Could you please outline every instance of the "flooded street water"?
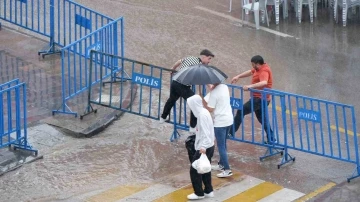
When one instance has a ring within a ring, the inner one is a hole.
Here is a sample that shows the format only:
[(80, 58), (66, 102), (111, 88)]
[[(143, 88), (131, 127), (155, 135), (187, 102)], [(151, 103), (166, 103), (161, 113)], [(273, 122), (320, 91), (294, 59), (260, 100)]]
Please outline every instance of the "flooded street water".
[[(215, 11), (237, 19), (241, 16), (239, 2), (234, 1), (233, 12), (227, 13), (228, 1), (211, 0), (204, 4), (202, 0), (190, 1), (143, 1), (139, 0), (123, 1), (106, 1), (82, 0), (77, 2), (115, 18), (125, 16), (125, 57), (168, 68), (180, 58), (190, 55), (196, 56), (204, 47), (216, 54), (212, 64), (229, 75), (227, 82), (234, 76), (250, 68), (250, 58), (255, 55), (262, 55), (273, 71), (275, 89), (317, 98), (354, 105), (358, 119), (360, 119), (360, 106), (357, 85), (360, 72), (360, 48), (359, 22), (356, 18), (345, 27), (333, 22), (330, 11), (323, 7), (312, 26), (305, 18), (301, 24), (296, 23), (294, 19), (295, 13), (290, 13), (291, 17), (284, 22), (281, 18), (279, 27), (271, 22), (270, 29), (280, 33), (276, 34), (239, 25), (239, 22), (214, 14)], [(189, 164), (184, 144), (187, 132), (176, 142), (169, 141), (172, 130), (171, 124), (160, 125), (157, 121), (130, 114), (125, 114), (99, 134), (90, 138), (75, 138), (58, 132), (46, 133), (50, 129), (45, 126), (29, 135), (32, 143), (45, 157), (1, 176), (0, 193), (0, 201), (84, 201), (89, 193), (95, 193), (119, 185), (128, 184), (154, 183), (166, 180), (167, 176), (180, 172), (187, 172)], [(330, 161), (308, 155), (301, 159), (291, 166), (286, 166), (279, 172), (274, 161), (259, 162), (258, 157), (266, 150), (246, 144), (230, 142), (230, 160), (235, 169), (258, 177), (265, 180), (272, 180), (292, 188), (297, 188), (303, 192), (310, 192), (330, 180), (337, 182), (343, 181), (353, 169), (353, 165)], [(165, 103), (169, 88), (168, 82), (164, 82), (163, 89), (164, 94), (161, 106)], [(251, 83), (250, 78), (239, 80), (238, 85), (245, 85)], [(322, 169), (320, 164), (334, 165), (334, 169)], [(214, 11), (212, 14), (198, 8), (202, 7)], [(283, 33), (291, 37), (282, 37)]]
[[(23, 166), (22, 168), (6, 174), (2, 178), (1, 191), (2, 200), (7, 201), (50, 201), (76, 197), (78, 195), (89, 192), (108, 188), (117, 185), (133, 183), (147, 183), (160, 180), (164, 177), (164, 173), (168, 174), (184, 169), (183, 165), (187, 165), (186, 151), (181, 140), (179, 143), (169, 143), (169, 134), (171, 134), (171, 127), (158, 126), (158, 122), (145, 119), (140, 119), (134, 115), (126, 114), (121, 118), (127, 121), (117, 121), (102, 133), (92, 138), (80, 139), (64, 136), (57, 140), (49, 141), (44, 138), (60, 138), (38, 133), (34, 135), (45, 139), (38, 139), (38, 143), (33, 145), (43, 153), (45, 154), (44, 159)], [(21, 191), (26, 194), (19, 196), (17, 193)], [(52, 145), (51, 148), (44, 145), (46, 145)], [(138, 127), (140, 125), (146, 127)]]

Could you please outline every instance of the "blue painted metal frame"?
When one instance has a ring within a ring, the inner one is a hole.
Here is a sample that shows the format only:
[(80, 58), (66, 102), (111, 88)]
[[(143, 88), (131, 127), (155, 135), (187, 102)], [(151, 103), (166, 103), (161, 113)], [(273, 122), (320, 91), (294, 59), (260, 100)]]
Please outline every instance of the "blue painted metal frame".
[[(20, 83), (18, 78), (8, 82), (0, 85), (0, 148), (13, 146), (14, 149), (21, 149), (34, 152), (36, 156), (39, 152), (31, 147), (27, 140), (27, 120), (26, 97), (26, 83)], [(15, 119), (15, 127), (12, 125)], [(15, 138), (11, 135), (16, 134)], [(7, 140), (4, 142), (4, 138)], [(7, 121), (7, 125), (5, 124)]]
[[(62, 86), (62, 106), (58, 109), (53, 111), (53, 115), (56, 113), (61, 113), (73, 115), (77, 118), (77, 112), (72, 111), (70, 107), (67, 105), (67, 101), (77, 95), (87, 90), (89, 85), (88, 81), (89, 75), (92, 76), (92, 70), (89, 70), (89, 63), (93, 62), (94, 58), (90, 59), (87, 57), (88, 47), (92, 47), (95, 44), (100, 43), (100, 51), (110, 54), (101, 61), (102, 66), (101, 73), (106, 72), (99, 77), (96, 71), (94, 81), (89, 82), (92, 85), (98, 83), (104, 79), (115, 75), (123, 69), (118, 65), (117, 61), (115, 62), (111, 59), (111, 55), (116, 55), (120, 54), (124, 56), (124, 52), (123, 48), (119, 54), (118, 46), (123, 47), (123, 41), (118, 42), (118, 26), (120, 25), (121, 40), (123, 40), (123, 18), (120, 17), (101, 28), (66, 46), (61, 49)], [(101, 60), (96, 60), (98, 64)]]
[[(80, 118), (96, 111), (91, 105), (99, 105), (123, 111), (152, 119), (159, 119), (160, 110), (160, 102), (162, 93), (161, 88), (162, 82), (160, 84), (149, 85), (155, 81), (162, 81), (164, 73), (169, 74), (172, 70), (146, 63), (141, 62), (110, 54), (92, 50), (91, 53), (89, 81), (88, 83), (93, 83), (94, 74), (96, 74), (98, 69), (102, 69), (106, 66), (104, 58), (107, 58), (115, 64), (122, 64), (122, 68), (118, 69), (113, 68), (109, 70), (108, 75), (120, 74), (120, 79), (128, 81), (132, 81), (130, 85), (137, 85), (140, 87), (139, 92), (139, 101), (138, 106), (132, 105), (128, 108), (122, 106), (122, 101), (125, 99), (123, 94), (124, 90), (123, 85), (129, 85), (124, 82), (117, 83), (115, 82), (110, 82), (109, 85), (110, 92), (108, 102), (107, 104), (102, 100), (103, 94), (102, 95), (104, 80), (103, 71), (99, 71), (100, 77), (99, 83), (96, 88), (92, 85), (88, 85), (88, 104), (83, 115)], [(134, 75), (142, 75), (141, 78), (148, 81), (136, 82), (128, 78), (135, 79)], [(120, 103), (116, 105), (112, 103), (113, 97), (120, 97)], [(157, 106), (157, 110), (153, 110), (152, 106)], [(131, 97), (133, 94), (133, 88), (131, 88)], [(97, 100), (92, 100), (93, 96), (97, 98)], [(157, 100), (152, 98), (157, 95)], [(147, 103), (149, 105), (142, 106)]]
[[(360, 176), (360, 166), (356, 126), (355, 111), (353, 106), (343, 104), (289, 93), (271, 89), (258, 90), (254, 89), (249, 89), (250, 95), (251, 110), (254, 111), (254, 106), (253, 93), (260, 93), (263, 100), (267, 100), (267, 96), (271, 97), (271, 105), (268, 106), (267, 102), (262, 102), (262, 123), (266, 118), (269, 125), (273, 130), (274, 137), (278, 140), (275, 142), (265, 143), (264, 136), (271, 131), (265, 131), (263, 124), (261, 127), (261, 134), (260, 138), (255, 130), (255, 118), (252, 112), (250, 116), (251, 124), (249, 124), (251, 131), (251, 135), (246, 135), (245, 130), (245, 124), (241, 124), (240, 137), (237, 132), (231, 140), (243, 142), (265, 147), (267, 150), (260, 160), (274, 155), (281, 154), (282, 158), (278, 165), (278, 169), (287, 162), (295, 161), (295, 157), (290, 155), (289, 149), (296, 150), (342, 161), (356, 164), (355, 170), (352, 176), (348, 178), (348, 182), (352, 179)], [(109, 104), (102, 102), (101, 97), (103, 77), (101, 72), (98, 99), (97, 101), (92, 100), (92, 85), (88, 86), (89, 90), (88, 101), (90, 112), (94, 111), (91, 105), (94, 104), (112, 108), (145, 117), (155, 119), (159, 119), (160, 115), (161, 88), (154, 88), (150, 85), (139, 84), (140, 88), (139, 102), (138, 106), (131, 105), (129, 109), (126, 109), (121, 106), (114, 106), (112, 102), (112, 96), (120, 96), (120, 104), (123, 99), (122, 94), (118, 95), (114, 95), (110, 94)], [(98, 57), (91, 56), (91, 69), (93, 65), (106, 66), (104, 58), (109, 57), (113, 64), (120, 59), (123, 69), (127, 67), (126, 63), (130, 63), (131, 74), (135, 72), (142, 75), (150, 81), (155, 74), (160, 75), (156, 79), (163, 80), (163, 71), (171, 71), (171, 70), (133, 60), (95, 51), (91, 51), (91, 55), (98, 54), (102, 55), (97, 62)], [(180, 135), (179, 130), (188, 130), (189, 128), (187, 117), (186, 102), (180, 99), (180, 105), (173, 106), (173, 117), (168, 122), (174, 124), (174, 129), (169, 141), (175, 141)], [(232, 101), (237, 100), (239, 106), (244, 106), (244, 93), (241, 86), (227, 85), (230, 89)], [(157, 90), (158, 96), (158, 100), (153, 100), (152, 90)], [(153, 101), (157, 102), (157, 108), (156, 113), (152, 114)], [(118, 70), (111, 69), (110, 75), (116, 74)], [(343, 138), (346, 145), (341, 144), (341, 138)], [(148, 96), (145, 95), (146, 87), (149, 93)], [(97, 71), (90, 69), (91, 74)], [(240, 108), (233, 106), (234, 111)], [(206, 93), (205, 87), (203, 85), (203, 92)], [(124, 71), (120, 74), (124, 78)], [(88, 83), (92, 83), (91, 76)], [(196, 88), (192, 88), (196, 93)], [(331, 132), (335, 129), (335, 133)], [(122, 90), (122, 83), (120, 87)]]
[[(292, 149), (329, 158), (356, 164), (355, 170), (351, 177), (348, 178), (348, 181), (360, 176), (360, 167), (357, 132), (356, 125), (355, 111), (353, 106), (335, 102), (299, 95), (272, 89), (264, 89), (264, 92), (278, 93), (281, 97), (281, 105), (283, 117), (284, 133), (284, 137), (286, 138), (283, 143), (277, 143), (285, 147), (285, 150)], [(319, 119), (311, 121), (311, 119), (300, 119), (299, 111), (294, 113), (294, 106), (296, 110), (301, 108), (300, 112), (309, 112), (314, 111), (314, 114), (320, 115)], [(283, 158), (281, 165), (290, 161), (290, 160)], [(297, 124), (292, 117), (298, 115)], [(286, 113), (289, 113), (289, 121), (286, 120)], [(298, 134), (295, 129), (296, 123), (298, 126)], [(296, 144), (297, 140), (297, 137), (300, 138), (298, 144)], [(332, 113), (329, 108), (334, 108)], [(331, 130), (336, 130), (334, 135)], [(347, 142), (342, 146), (341, 142)], [(324, 135), (328, 132), (328, 137)], [(342, 137), (345, 141), (340, 141)], [(341, 113), (342, 117), (337, 116)], [(309, 124), (312, 126), (310, 130)], [(349, 138), (352, 134), (353, 138)], [(286, 109), (288, 105), (289, 110)]]
[[(113, 19), (107, 16), (93, 10), (85, 7), (71, 0), (24, 0), (20, 1), (8, 0), (3, 0), (0, 4), (0, 19), (36, 33), (49, 38), (49, 42), (48, 46), (38, 52), (38, 54), (44, 56), (49, 54), (60, 53), (60, 50), (56, 49), (56, 46), (63, 47), (71, 43), (80, 39), (95, 30), (99, 29), (113, 20)], [(82, 22), (85, 21), (85, 28), (83, 23), (77, 24), (80, 17)]]
[[(278, 166), (278, 168), (287, 163), (295, 161), (295, 157), (289, 153), (289, 149), (296, 150), (325, 157), (356, 164), (356, 167), (351, 177), (348, 178), (348, 181), (360, 176), (359, 152), (358, 147), (359, 142), (357, 138), (355, 112), (354, 107), (349, 105), (293, 94), (272, 89), (265, 89), (262, 91), (254, 89), (249, 89), (250, 93), (250, 100), (252, 111), (254, 106), (252, 97), (254, 92), (260, 93), (264, 101), (268, 95), (272, 98), (269, 107), (266, 102), (262, 102), (262, 114), (266, 114), (262, 118), (262, 123), (267, 118), (277, 141), (270, 144), (264, 144), (265, 132), (263, 124), (261, 127), (261, 138), (256, 138), (254, 113), (250, 113), (250, 123), (251, 136), (245, 136), (245, 126), (244, 121), (240, 128), (240, 137), (237, 132), (234, 137), (228, 138), (232, 140), (248, 143), (260, 146), (267, 147), (265, 154), (259, 158), (261, 160), (274, 155), (281, 154), (282, 158)], [(188, 130), (188, 124), (185, 118), (180, 117), (187, 117), (187, 111), (182, 109), (187, 105), (180, 103), (180, 108), (174, 107), (174, 120), (180, 119), (174, 123), (174, 131), (169, 141), (173, 141), (180, 136), (177, 130)], [(244, 93), (241, 86), (228, 85), (232, 100), (237, 100), (243, 107)], [(299, 112), (306, 113), (306, 117), (300, 117)], [(346, 145), (341, 144), (341, 138), (343, 138)], [(177, 116), (181, 112), (185, 114), (182, 116)], [(232, 106), (234, 111), (239, 107)], [(325, 135), (326, 131), (328, 134), (328, 140)], [(341, 118), (337, 115), (341, 113)], [(335, 129), (335, 133), (331, 132)], [(333, 125), (331, 124), (332, 119)]]

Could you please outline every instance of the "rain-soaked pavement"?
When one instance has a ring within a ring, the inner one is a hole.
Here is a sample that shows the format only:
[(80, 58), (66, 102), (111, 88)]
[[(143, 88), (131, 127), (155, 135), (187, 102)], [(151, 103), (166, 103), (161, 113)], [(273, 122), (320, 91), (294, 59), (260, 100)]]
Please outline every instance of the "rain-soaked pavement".
[[(298, 94), (354, 105), (357, 117), (360, 117), (360, 105), (357, 85), (360, 72), (360, 53), (359, 16), (355, 14), (345, 27), (334, 22), (331, 10), (319, 6), (318, 16), (311, 25), (304, 10), (302, 23), (298, 24), (293, 10), (287, 20), (280, 19), (280, 24), (276, 27), (273, 17), (269, 29), (257, 30), (249, 26), (242, 25), (239, 19), (241, 13), (239, 1), (233, 1), (233, 11), (228, 13), (228, 0), (202, 0), (164, 1), (160, 0), (148, 1), (135, 0), (111, 1), (82, 0), (77, 2), (115, 18), (125, 16), (125, 57), (169, 68), (175, 61), (184, 56), (198, 54), (201, 49), (210, 49), (216, 56), (212, 64), (220, 68), (231, 77), (249, 68), (251, 56), (261, 54), (274, 72), (274, 88)], [(159, 125), (156, 121), (129, 114), (125, 114), (101, 133), (91, 138), (79, 139), (57, 132), (45, 125), (41, 125), (29, 134), (31, 142), (44, 155), (44, 159), (25, 165), (21, 168), (1, 176), (0, 201), (83, 201), (87, 193), (96, 192), (120, 185), (128, 184), (153, 183), (164, 181), (174, 173), (187, 172), (188, 165), (186, 152), (182, 144), (186, 134), (177, 142), (169, 142), (172, 126), (168, 125)], [(277, 169), (278, 157), (261, 162), (257, 158), (265, 152), (264, 148), (236, 142), (229, 142), (229, 157), (232, 168), (240, 172), (305, 193), (310, 193), (331, 182), (342, 184), (354, 169), (354, 165), (298, 152), (292, 152), (297, 157), (296, 162)], [(46, 73), (50, 68), (54, 71), (59, 70), (59, 60), (55, 55), (43, 60), (36, 55), (39, 46), (47, 44), (33, 38), (13, 33), (5, 28), (0, 35), (6, 31), (11, 40), (1, 39), (0, 54), (2, 58), (14, 58), (21, 63), (19, 72), (28, 72), (34, 64), (41, 70), (28, 80), (23, 81), (48, 87), (43, 91), (33, 92), (35, 101), (43, 100), (40, 106), (47, 109), (33, 114), (35, 124), (45, 116), (50, 116), (49, 106), (57, 105), (51, 88), (59, 88), (60, 83), (54, 82), (54, 78), (48, 77)], [(359, 196), (357, 188), (342, 189), (341, 194), (318, 197), (318, 201), (354, 201)], [(245, 79), (237, 83), (241, 85), (247, 84), (251, 80)], [(8, 79), (2, 70), (1, 78)], [(251, 14), (246, 20), (253, 22)], [(355, 179), (352, 184), (359, 184), (359, 180)], [(166, 90), (169, 85), (163, 85)]]

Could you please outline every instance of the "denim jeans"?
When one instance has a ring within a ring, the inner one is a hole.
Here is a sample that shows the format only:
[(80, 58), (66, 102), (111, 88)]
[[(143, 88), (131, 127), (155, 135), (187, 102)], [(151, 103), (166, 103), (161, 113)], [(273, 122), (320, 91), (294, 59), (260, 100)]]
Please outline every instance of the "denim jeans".
[[(262, 122), (263, 114), (262, 110), (262, 106), (266, 104), (268, 106), (270, 102), (271, 101), (263, 100), (260, 98), (253, 98), (253, 109), (255, 113), (256, 117), (260, 124), (262, 124), (264, 128), (266, 135), (266, 140), (269, 141), (275, 141), (274, 134), (273, 136), (273, 131), (270, 126), (268, 120), (266, 116), (264, 116), (264, 122)], [(243, 105), (243, 112), (241, 110), (237, 110), (237, 112), (234, 118), (234, 126), (235, 130), (234, 132), (232, 125), (230, 128), (230, 133), (233, 137), (235, 133), (239, 128), (242, 122), (244, 116), (251, 113), (252, 112), (251, 103), (251, 99)], [(268, 135), (268, 131), (270, 132)], [(243, 116), (241, 116), (242, 114), (243, 113)]]
[(227, 127), (214, 127), (215, 136), (219, 153), (220, 159), (219, 164), (223, 166), (225, 170), (229, 170), (230, 168), (228, 160), (227, 150), (227, 146), (226, 144), (228, 131), (230, 126), (225, 126)]
[[(164, 107), (163, 112), (161, 116), (164, 119), (166, 119), (168, 115), (169, 115), (172, 108), (175, 104), (177, 100), (181, 97), (185, 99), (186, 100), (190, 97), (194, 95), (194, 93), (189, 86), (184, 85), (176, 81), (172, 81), (170, 89), (170, 96), (166, 103)], [(191, 111), (190, 118), (190, 127), (195, 128), (195, 127), (197, 123), (197, 119), (193, 114)]]
[[(194, 191), (194, 193), (198, 196), (204, 196), (204, 193), (208, 194), (213, 191), (213, 189), (211, 181), (211, 171), (207, 173), (203, 174), (199, 174), (196, 169), (194, 169), (191, 165), (190, 168), (190, 175), (191, 181)], [(211, 147), (206, 149), (206, 153), (207, 157), (211, 163), (211, 159), (213, 156), (215, 147), (213, 146)], [(200, 154), (199, 150), (197, 150), (194, 155), (192, 159), (191, 163), (200, 158), (201, 154)], [(203, 183), (204, 185), (204, 190), (203, 187)]]

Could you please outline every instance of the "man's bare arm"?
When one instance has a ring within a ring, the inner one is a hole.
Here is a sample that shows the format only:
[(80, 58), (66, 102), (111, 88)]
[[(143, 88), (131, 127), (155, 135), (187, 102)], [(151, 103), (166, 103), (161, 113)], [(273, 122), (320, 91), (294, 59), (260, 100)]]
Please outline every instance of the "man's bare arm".
[(208, 107), (208, 105), (204, 98), (201, 96), (202, 97), (202, 101), (204, 108), (206, 108), (211, 114), (214, 110), (214, 108)]
[(181, 65), (181, 60), (179, 60), (173, 65), (174, 66), (170, 69), (175, 70)]
[(249, 88), (260, 88), (264, 87), (269, 83), (265, 80), (263, 81), (261, 81), (257, 83), (249, 85), (243, 86), (243, 88), (246, 92)]
[(241, 78), (248, 77), (252, 75), (251, 70), (247, 70), (249, 71), (246, 71), (232, 78), (231, 83), (233, 84), (237, 82), (239, 78)]

